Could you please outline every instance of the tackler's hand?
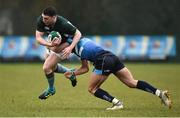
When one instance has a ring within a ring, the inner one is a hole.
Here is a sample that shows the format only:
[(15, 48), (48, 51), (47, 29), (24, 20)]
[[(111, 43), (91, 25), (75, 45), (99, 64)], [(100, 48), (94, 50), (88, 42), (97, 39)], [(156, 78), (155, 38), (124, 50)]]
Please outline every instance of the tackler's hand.
[(72, 51), (71, 47), (69, 46), (65, 48), (62, 52), (63, 59), (64, 58), (69, 58)]
[(70, 80), (73, 87), (75, 87), (77, 84), (76, 76), (74, 72), (74, 69), (70, 71), (66, 71), (68, 72), (64, 73), (65, 77), (69, 79)]
[(73, 79), (77, 77), (76, 76), (74, 72), (75, 71), (70, 70), (72, 71), (68, 71), (64, 73), (64, 76), (69, 79)]

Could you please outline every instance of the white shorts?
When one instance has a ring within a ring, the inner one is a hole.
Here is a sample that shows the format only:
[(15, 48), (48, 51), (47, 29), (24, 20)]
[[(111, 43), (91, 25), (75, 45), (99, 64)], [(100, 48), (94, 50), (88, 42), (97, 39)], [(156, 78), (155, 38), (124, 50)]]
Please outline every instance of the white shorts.
[(47, 49), (46, 48), (46, 52), (48, 55), (53, 54), (54, 54), (62, 60), (64, 60), (62, 57), (62, 52), (58, 53), (55, 52), (51, 50)]

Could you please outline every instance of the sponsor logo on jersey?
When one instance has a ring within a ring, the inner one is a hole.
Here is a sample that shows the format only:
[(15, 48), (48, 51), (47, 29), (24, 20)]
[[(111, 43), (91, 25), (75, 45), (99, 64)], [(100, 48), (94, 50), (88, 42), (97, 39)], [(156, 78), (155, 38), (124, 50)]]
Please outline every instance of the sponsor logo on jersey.
[(50, 28), (46, 26), (44, 28), (45, 30), (49, 30)]

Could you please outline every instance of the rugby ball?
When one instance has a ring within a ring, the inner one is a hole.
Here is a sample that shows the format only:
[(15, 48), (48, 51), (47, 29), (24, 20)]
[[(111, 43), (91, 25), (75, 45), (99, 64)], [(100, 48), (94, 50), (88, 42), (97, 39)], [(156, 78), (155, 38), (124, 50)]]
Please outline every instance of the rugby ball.
[(50, 34), (48, 36), (48, 42), (51, 42), (58, 39), (61, 40), (61, 34), (60, 36), (59, 32), (55, 31), (54, 31), (50, 32)]

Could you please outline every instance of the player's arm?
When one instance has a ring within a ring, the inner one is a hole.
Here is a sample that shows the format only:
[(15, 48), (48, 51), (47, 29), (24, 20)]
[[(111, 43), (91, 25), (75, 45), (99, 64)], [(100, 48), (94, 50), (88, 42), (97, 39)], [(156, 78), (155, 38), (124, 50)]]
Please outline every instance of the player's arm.
[(40, 44), (48, 47), (52, 47), (56, 45), (54, 42), (48, 42), (43, 38), (44, 32), (39, 32), (41, 31), (36, 30), (36, 34), (35, 35), (36, 41)]
[(79, 28), (77, 28), (66, 19), (64, 18), (62, 18), (63, 23), (62, 24), (62, 29), (64, 33), (70, 35), (68, 36), (72, 36), (73, 42), (69, 45), (71, 46), (69, 46), (63, 50), (63, 55), (64, 57), (68, 57), (72, 51), (76, 44), (77, 44), (81, 37), (81, 32), (77, 29)]
[(77, 28), (76, 31), (74, 35), (73, 40), (70, 46), (69, 47), (71, 50), (72, 52), (72, 50), (78, 42), (80, 40), (81, 36), (81, 33)]
[(77, 28), (76, 31), (74, 35), (73, 40), (70, 46), (69, 46), (62, 51), (63, 53), (63, 57), (66, 57), (67, 58), (70, 54), (75, 46), (77, 44), (81, 37), (81, 33)]
[(75, 75), (75, 76), (83, 74), (88, 72), (89, 71), (89, 67), (88, 62), (87, 60), (82, 60), (81, 63), (81, 67), (72, 72), (68, 72), (64, 73), (65, 77), (68, 78), (69, 78), (73, 75)]
[(49, 47), (49, 49), (56, 53), (58, 53), (63, 52), (61, 51), (70, 45), (70, 44), (66, 42), (64, 43), (63, 43), (57, 46), (51, 47)]
[(76, 75), (80, 75), (88, 72), (89, 71), (89, 67), (88, 62), (87, 60), (82, 60), (81, 63), (81, 67), (80, 68), (75, 70), (74, 73)]

